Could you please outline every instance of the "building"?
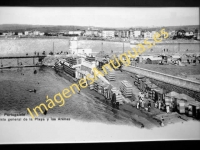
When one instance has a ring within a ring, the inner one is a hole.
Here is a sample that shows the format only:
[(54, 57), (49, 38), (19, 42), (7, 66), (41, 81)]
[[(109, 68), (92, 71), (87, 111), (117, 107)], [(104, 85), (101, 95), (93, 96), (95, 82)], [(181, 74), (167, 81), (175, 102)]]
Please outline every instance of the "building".
[(130, 38), (134, 38), (134, 32), (131, 28), (129, 31), (129, 36)]
[(151, 58), (147, 58), (146, 60), (146, 64), (158, 64), (162, 62), (162, 58), (160, 57), (155, 57)]
[(44, 32), (40, 32), (39, 35), (42, 36), (44, 35)]
[(29, 32), (31, 31), (24, 31), (24, 35), (27, 35), (25, 36), (29, 35)]
[(144, 38), (147, 39), (151, 39), (152, 37), (152, 33), (150, 31), (146, 31), (145, 33), (144, 31)]
[(102, 33), (99, 31), (97, 35), (99, 36), (97, 37), (102, 37)]
[(152, 58), (154, 57), (150, 55), (140, 55), (139, 58), (141, 61), (142, 62), (147, 60), (147, 58), (153, 59)]
[(186, 31), (185, 34), (185, 36), (193, 36), (194, 34), (194, 32), (192, 31)]
[(141, 34), (141, 31), (137, 30), (134, 31), (134, 36), (135, 38), (139, 38)]
[(186, 31), (184, 36), (189, 39), (193, 38), (194, 36), (194, 32), (189, 30)]
[(119, 31), (115, 31), (115, 37), (119, 37)]
[(102, 37), (105, 38), (114, 38), (115, 36), (115, 31), (113, 30), (103, 30), (102, 33)]
[(67, 34), (72, 35), (76, 35), (80, 36), (84, 34), (82, 33), (85, 31), (77, 30), (75, 31), (69, 31), (69, 33)]
[(3, 36), (7, 36), (7, 32), (3, 32), (2, 34)]
[(37, 30), (33, 31), (33, 35), (38, 36), (40, 32), (41, 31), (35, 31)]
[(24, 34), (22, 32), (18, 32), (18, 36), (22, 36)]
[(198, 32), (197, 36), (197, 40), (200, 40), (200, 33)]
[(125, 38), (126, 34), (125, 36), (125, 31), (121, 31), (121, 37), (124, 38)]
[(86, 30), (83, 35), (86, 36), (93, 36), (93, 32), (90, 30)]
[(151, 31), (151, 35), (152, 39), (153, 37), (156, 32), (157, 31)]
[(91, 36), (100, 37), (101, 35), (100, 31), (96, 30), (87, 30), (82, 34), (85, 36)]
[(15, 34), (14, 32), (3, 32), (2, 35), (5, 36), (11, 36)]
[(176, 35), (176, 31), (169, 31), (168, 33), (170, 38), (172, 38)]
[(122, 31), (118, 30), (117, 33), (118, 31), (118, 37), (121, 38), (122, 36)]
[(129, 30), (128, 30), (126, 31), (125, 32), (125, 38), (129, 38), (130, 34), (129, 35)]

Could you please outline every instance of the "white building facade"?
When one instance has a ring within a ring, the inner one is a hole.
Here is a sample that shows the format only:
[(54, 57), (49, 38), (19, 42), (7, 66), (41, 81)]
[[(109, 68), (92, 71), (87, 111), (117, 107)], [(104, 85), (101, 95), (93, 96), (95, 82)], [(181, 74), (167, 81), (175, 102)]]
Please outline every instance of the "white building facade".
[(115, 31), (113, 30), (103, 30), (102, 33), (102, 37), (107, 38), (109, 37), (114, 38), (115, 36)]
[(137, 38), (141, 35), (141, 31), (137, 30), (139, 31), (134, 31), (134, 37)]

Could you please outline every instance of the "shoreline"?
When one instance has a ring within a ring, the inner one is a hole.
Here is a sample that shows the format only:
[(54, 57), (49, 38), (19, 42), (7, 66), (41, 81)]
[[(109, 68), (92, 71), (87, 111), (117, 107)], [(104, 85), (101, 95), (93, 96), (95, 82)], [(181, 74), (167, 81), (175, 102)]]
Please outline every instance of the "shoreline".
[[(19, 38), (17, 37), (16, 39), (12, 37), (13, 38), (10, 38), (0, 37), (0, 40), (40, 40), (55, 39), (59, 40), (66, 39), (71, 40), (69, 39), (73, 37), (29, 37)], [(200, 42), (200, 40), (190, 40), (180, 39), (176, 40), (168, 39), (167, 40), (165, 39), (164, 41), (156, 43), (157, 44), (199, 44)], [(81, 39), (81, 38), (78, 40), (76, 41), (96, 41), (109, 42), (118, 43), (116, 42), (121, 43), (130, 43), (132, 45), (137, 44), (139, 43), (131, 43), (131, 41), (138, 41), (140, 44), (140, 42), (145, 40), (145, 38), (143, 39), (131, 39), (128, 41), (114, 40), (110, 40), (102, 39), (104, 40), (96, 39)], [(148, 41), (153, 42), (154, 40), (152, 39), (148, 39)]]

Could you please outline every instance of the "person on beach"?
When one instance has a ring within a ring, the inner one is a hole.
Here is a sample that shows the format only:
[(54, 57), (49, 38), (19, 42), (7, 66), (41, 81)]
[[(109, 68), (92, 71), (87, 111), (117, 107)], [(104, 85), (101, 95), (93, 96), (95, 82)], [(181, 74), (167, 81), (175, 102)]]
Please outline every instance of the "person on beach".
[(169, 105), (167, 105), (166, 108), (166, 112), (169, 113), (170, 112), (169, 107)]
[(150, 113), (151, 104), (150, 100), (148, 103), (148, 110)]
[(159, 107), (158, 106), (158, 103), (156, 101), (155, 103), (155, 108)]
[(164, 126), (164, 119), (162, 115), (161, 120), (161, 126)]
[(142, 108), (142, 99), (140, 97), (139, 104), (139, 108)]
[(141, 103), (141, 107), (144, 108), (144, 101), (142, 99)]
[(161, 107), (161, 103), (162, 102), (158, 101), (158, 108), (160, 111)]
[(34, 70), (34, 74), (37, 74), (37, 70)]
[(47, 110), (45, 108), (44, 115), (46, 115), (47, 114)]
[(139, 100), (136, 105), (136, 108), (139, 109)]

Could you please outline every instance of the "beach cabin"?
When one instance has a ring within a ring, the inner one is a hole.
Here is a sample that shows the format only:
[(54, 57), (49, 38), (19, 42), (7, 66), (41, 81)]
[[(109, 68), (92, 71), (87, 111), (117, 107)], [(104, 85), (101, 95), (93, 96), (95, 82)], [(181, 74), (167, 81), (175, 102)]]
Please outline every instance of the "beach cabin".
[(160, 57), (155, 57), (151, 58), (147, 58), (146, 63), (147, 64), (160, 64), (162, 62), (162, 58)]
[(179, 99), (179, 93), (173, 91), (168, 93), (165, 95), (165, 105), (171, 106), (170, 107), (172, 112), (176, 111), (177, 109), (177, 99)]
[(145, 84), (146, 78), (144, 77), (145, 78), (140, 78), (139, 80), (139, 84), (138, 88), (141, 89), (139, 90), (144, 92), (145, 90)]
[(195, 99), (185, 94), (180, 94), (179, 96), (180, 100), (186, 101), (185, 102), (185, 108), (186, 112), (185, 113), (189, 116), (197, 118), (200, 116), (198, 116), (199, 114), (199, 110), (200, 102), (196, 101), (195, 100)]
[(144, 85), (142, 90), (145, 94), (145, 97), (149, 98), (148, 97), (148, 88), (150, 84), (152, 84), (150, 80), (148, 79), (147, 78), (145, 82), (143, 82)]
[(138, 89), (142, 90), (141, 89), (140, 83), (143, 81), (145, 81), (145, 76), (139, 75), (135, 75), (134, 78), (134, 85), (138, 87)]
[(111, 102), (114, 103), (123, 104), (123, 98), (122, 94), (117, 88), (113, 87), (112, 88), (110, 91), (111, 91), (111, 96), (112, 94), (111, 98)]
[(55, 67), (55, 71), (58, 72), (62, 71), (61, 72), (63, 71), (63, 66), (59, 60), (57, 62), (56, 60), (54, 67)]
[(148, 94), (148, 98), (151, 98), (149, 99), (154, 100), (155, 98), (155, 92), (154, 94), (153, 89), (155, 89), (159, 87), (154, 84), (150, 83), (151, 84), (146, 84), (147, 86), (146, 85), (146, 90)]
[(196, 101), (187, 101), (187, 105), (186, 103), (187, 107), (186, 111), (187, 109), (186, 113), (187, 115), (193, 117), (197, 119), (200, 119), (200, 102)]
[(162, 58), (162, 62), (163, 64), (167, 64), (167, 60), (168, 56), (164, 54), (157, 56), (161, 58)]
[(153, 92), (152, 93), (152, 98), (156, 103), (156, 101), (160, 101), (164, 102), (165, 96), (165, 91), (162, 89), (158, 87), (154, 88), (152, 88)]
[(169, 105), (171, 107), (172, 111), (179, 111), (177, 112), (184, 114), (182, 113), (186, 113), (186, 104), (189, 99), (192, 100), (190, 97), (184, 94), (180, 94), (173, 91), (171, 92), (166, 94), (165, 97), (165, 101), (166, 105)]
[(150, 55), (140, 55), (139, 58), (139, 62), (142, 63), (146, 63), (146, 61), (148, 58), (152, 59), (154, 57)]
[(181, 61), (181, 56), (177, 55), (172, 55), (171, 60), (172, 63), (175, 64), (179, 64), (180, 59)]
[(111, 97), (111, 92), (112, 86), (109, 84), (105, 84), (105, 86), (103, 88), (104, 91), (103, 92), (106, 99), (110, 99)]
[(177, 99), (177, 109), (180, 114), (184, 114), (185, 112), (186, 104), (187, 100), (183, 99)]

